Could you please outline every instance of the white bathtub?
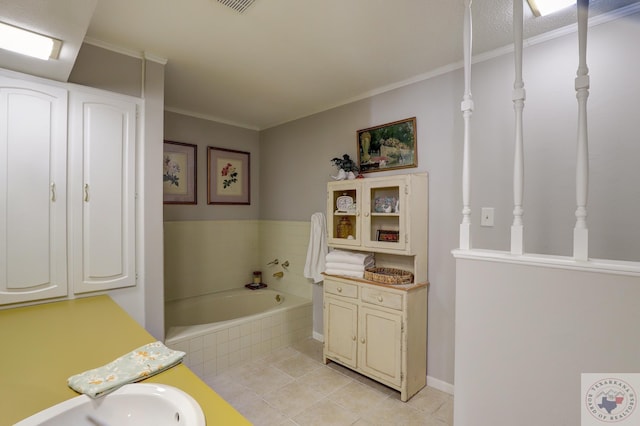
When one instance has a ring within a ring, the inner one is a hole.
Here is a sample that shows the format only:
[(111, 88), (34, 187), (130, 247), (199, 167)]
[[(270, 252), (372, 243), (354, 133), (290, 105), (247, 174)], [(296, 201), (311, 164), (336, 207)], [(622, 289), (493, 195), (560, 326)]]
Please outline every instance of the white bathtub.
[(312, 336), (312, 305), (311, 300), (269, 289), (251, 290), (242, 288), (169, 302), (165, 303), (166, 345), (170, 348), (187, 352), (184, 363), (202, 378), (211, 377), (239, 363), (255, 359), (294, 342)]

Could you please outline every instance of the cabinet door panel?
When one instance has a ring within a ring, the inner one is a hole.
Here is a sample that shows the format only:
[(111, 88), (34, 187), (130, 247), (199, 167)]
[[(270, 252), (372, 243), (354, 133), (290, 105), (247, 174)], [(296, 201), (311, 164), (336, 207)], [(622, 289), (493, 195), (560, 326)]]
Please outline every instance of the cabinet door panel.
[(401, 315), (389, 313), (366, 307), (361, 307), (361, 317), (359, 332), (360, 340), (358, 365), (361, 370), (367, 374), (387, 381), (397, 386), (401, 385), (401, 346), (402, 320)]
[(325, 297), (325, 354), (335, 358), (347, 365), (355, 368), (357, 364), (357, 360), (356, 356), (357, 350), (357, 321), (358, 309), (357, 305), (330, 297)]
[(103, 98), (86, 94), (73, 94), (72, 100), (74, 123), (74, 134), (73, 147), (77, 157), (81, 157), (82, 170), (77, 173), (78, 178), (75, 182), (76, 201), (81, 205), (81, 225), (74, 240), (76, 256), (83, 261), (73, 269), (78, 269), (73, 289), (77, 293), (135, 285), (135, 177), (134, 173), (135, 143), (135, 103)]
[(397, 250), (404, 250), (406, 246), (407, 231), (405, 221), (408, 205), (406, 196), (407, 186), (407, 180), (403, 177), (397, 178), (388, 178), (384, 180), (369, 181), (364, 183), (363, 194), (364, 198), (363, 203), (364, 208), (363, 229), (363, 244), (368, 247)]
[(0, 272), (0, 304), (12, 303), (67, 295), (66, 252), (66, 119), (67, 94), (65, 90), (11, 79), (0, 78), (0, 142), (0, 152), (7, 155), (0, 155), (0, 180)]

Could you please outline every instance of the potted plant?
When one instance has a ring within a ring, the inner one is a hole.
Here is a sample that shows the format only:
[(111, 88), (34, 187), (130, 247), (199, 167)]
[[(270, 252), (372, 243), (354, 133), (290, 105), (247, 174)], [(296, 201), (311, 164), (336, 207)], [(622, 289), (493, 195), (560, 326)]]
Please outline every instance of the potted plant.
[(338, 168), (338, 175), (332, 176), (335, 180), (354, 179), (356, 178), (356, 173), (360, 170), (356, 164), (350, 157), (348, 154), (344, 154), (341, 158), (335, 157), (330, 161), (334, 166)]

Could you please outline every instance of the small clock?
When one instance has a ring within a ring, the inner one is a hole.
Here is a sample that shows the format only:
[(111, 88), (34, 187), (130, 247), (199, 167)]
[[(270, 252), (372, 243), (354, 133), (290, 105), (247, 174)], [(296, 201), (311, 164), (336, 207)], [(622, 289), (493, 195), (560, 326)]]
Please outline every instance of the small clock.
[(336, 201), (336, 206), (338, 211), (345, 212), (349, 211), (350, 207), (353, 206), (353, 197), (347, 195), (343, 195), (339, 197), (338, 197)]

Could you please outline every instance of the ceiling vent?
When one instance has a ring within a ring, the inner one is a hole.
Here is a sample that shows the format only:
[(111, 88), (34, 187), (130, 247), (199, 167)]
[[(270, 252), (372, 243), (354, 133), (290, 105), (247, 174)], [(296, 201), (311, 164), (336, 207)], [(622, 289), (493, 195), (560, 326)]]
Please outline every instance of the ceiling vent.
[(235, 10), (240, 13), (242, 13), (253, 4), (255, 0), (218, 0), (218, 2)]

